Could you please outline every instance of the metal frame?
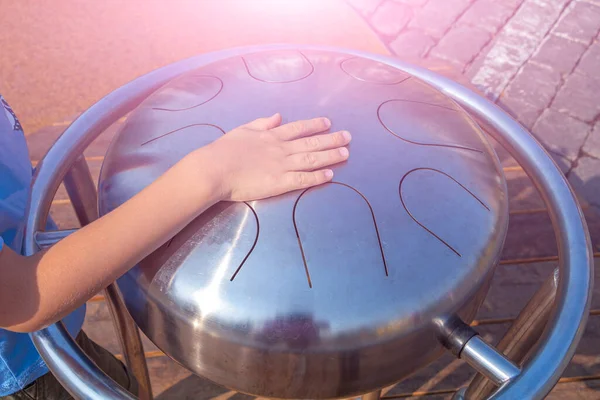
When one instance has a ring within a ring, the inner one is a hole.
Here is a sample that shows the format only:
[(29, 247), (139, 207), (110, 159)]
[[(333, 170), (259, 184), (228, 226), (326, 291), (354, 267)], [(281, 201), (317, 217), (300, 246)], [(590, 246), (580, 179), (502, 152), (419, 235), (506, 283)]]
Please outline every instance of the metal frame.
[[(431, 71), (399, 61), (391, 57), (368, 54), (359, 51), (325, 47), (307, 46), (272, 45), (233, 49), (194, 57), (164, 67), (141, 77), (112, 92), (90, 108), (69, 126), (38, 165), (34, 178), (26, 219), (24, 253), (29, 256), (39, 250), (36, 237), (49, 241), (48, 235), (38, 235), (45, 223), (52, 199), (60, 183), (88, 145), (113, 122), (135, 108), (145, 97), (176, 76), (222, 59), (265, 50), (303, 49), (340, 52), (353, 56), (366, 57), (404, 71), (433, 86), (458, 102), (513, 156), (532, 180), (547, 206), (555, 230), (559, 252), (558, 283), (554, 302), (550, 308), (546, 300), (554, 296), (537, 295), (515, 321), (505, 341), (512, 348), (526, 349), (521, 343), (531, 344), (543, 327), (547, 315), (546, 329), (539, 339), (534, 354), (529, 355), (528, 362), (518, 372), (503, 360), (509, 361), (501, 353), (475, 335), (465, 343), (467, 360), (489, 378), (505, 382), (489, 399), (508, 400), (518, 398), (541, 399), (553, 388), (572, 357), (583, 333), (590, 306), (593, 277), (592, 250), (585, 219), (573, 192), (561, 171), (541, 145), (520, 125), (494, 104), (464, 87)], [(33, 342), (53, 373), (74, 397), (88, 399), (133, 399), (134, 397), (114, 383), (85, 356), (67, 332), (62, 324), (58, 323), (31, 335)], [(370, 399), (379, 398), (379, 391), (364, 396)], [(491, 371), (502, 371), (502, 378)]]
[[(139, 398), (143, 400), (152, 399), (152, 394), (149, 375), (145, 359), (143, 347), (137, 326), (128, 312), (117, 285), (112, 282), (104, 291), (111, 317), (120, 341), (126, 363), (139, 384)], [(81, 226), (85, 226), (98, 218), (97, 193), (89, 167), (82, 154), (75, 162), (64, 179), (64, 185)]]
[[(557, 268), (546, 280), (524, 308), (495, 348), (517, 364), (521, 365), (533, 349), (536, 342), (542, 334), (553, 307), (558, 285), (559, 271)], [(455, 400), (479, 400), (484, 399), (496, 390), (496, 385), (491, 381), (485, 379), (484, 375), (478, 374), (472, 381), (468, 388), (455, 396)]]

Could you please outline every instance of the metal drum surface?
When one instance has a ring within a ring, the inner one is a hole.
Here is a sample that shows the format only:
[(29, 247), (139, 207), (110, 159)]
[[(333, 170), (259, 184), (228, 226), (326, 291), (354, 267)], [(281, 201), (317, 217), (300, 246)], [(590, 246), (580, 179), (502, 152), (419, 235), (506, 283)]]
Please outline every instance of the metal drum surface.
[(232, 389), (261, 396), (280, 398), (335, 398), (364, 393), (395, 382), (438, 358), (443, 350), (436, 335), (435, 320), (456, 313), (466, 322), (471, 322), (486, 293), (505, 238), (508, 220), (506, 183), (496, 156), (479, 127), (453, 100), (401, 71), (368, 59), (331, 52), (261, 51), (218, 61), (173, 80), (150, 96), (132, 113), (111, 144), (102, 169), (99, 191), (100, 213), (105, 214), (132, 197), (189, 152), (219, 138), (229, 130), (256, 118), (280, 112), (286, 121), (324, 116), (331, 118), (333, 131), (347, 128), (353, 135), (348, 162), (335, 166), (334, 183), (265, 200), (246, 203), (221, 203), (211, 208), (119, 280), (128, 309), (144, 333), (169, 356), (196, 373)]

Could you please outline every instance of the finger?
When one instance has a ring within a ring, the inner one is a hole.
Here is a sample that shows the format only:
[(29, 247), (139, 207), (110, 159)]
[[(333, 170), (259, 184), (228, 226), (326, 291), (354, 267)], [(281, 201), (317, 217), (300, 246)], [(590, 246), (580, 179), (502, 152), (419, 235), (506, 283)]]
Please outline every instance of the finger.
[(283, 140), (291, 140), (307, 136), (326, 131), (332, 125), (328, 118), (316, 118), (314, 119), (297, 121), (280, 126), (272, 130), (280, 136)]
[(293, 154), (288, 157), (288, 168), (293, 171), (310, 171), (322, 168), (342, 162), (348, 159), (349, 155), (348, 149), (344, 147), (340, 148), (317, 152), (299, 153)]
[(349, 132), (345, 131), (340, 131), (334, 133), (310, 136), (305, 138), (299, 139), (286, 143), (285, 146), (291, 154), (320, 151), (346, 146), (351, 140), (351, 136)]
[(284, 190), (289, 191), (308, 188), (328, 182), (333, 178), (333, 170), (328, 169), (310, 172), (290, 172), (286, 174), (284, 181), (285, 186)]
[(269, 130), (278, 127), (281, 123), (282, 119), (280, 114), (276, 112), (273, 116), (264, 118), (260, 118), (246, 124), (243, 126), (255, 130)]

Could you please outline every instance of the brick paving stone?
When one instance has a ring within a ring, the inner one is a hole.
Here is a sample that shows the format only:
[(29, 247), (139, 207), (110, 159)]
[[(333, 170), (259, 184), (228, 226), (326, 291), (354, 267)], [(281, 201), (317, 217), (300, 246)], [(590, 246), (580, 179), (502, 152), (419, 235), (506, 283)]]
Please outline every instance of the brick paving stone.
[(521, 65), (526, 61), (536, 48), (537, 40), (529, 37), (518, 35), (512, 35), (500, 33), (482, 62), (480, 68), (473, 73), (472, 82), (477, 86), (483, 89), (484, 93), (493, 99), (497, 99), (507, 85), (517, 72)]
[(594, 79), (578, 72), (576, 67), (576, 71), (570, 75), (558, 93), (552, 105), (555, 108), (561, 111), (569, 113), (571, 115), (584, 121), (591, 122), (600, 114), (600, 79)]
[(496, 33), (500, 27), (502, 27), (514, 12), (518, 6), (518, 4), (511, 7), (505, 5), (504, 1), (492, 0), (476, 0), (473, 4), (459, 19), (459, 23), (478, 27), (486, 30), (492, 33)]
[(584, 2), (578, 1), (573, 2), (562, 19), (558, 23), (554, 29), (553, 32), (559, 35), (567, 37), (574, 40), (578, 40), (588, 44), (597, 35), (600, 30), (600, 6)]
[(573, 168), (574, 162), (561, 155), (551, 151), (550, 150), (550, 154), (559, 167), (559, 168), (563, 174), (567, 175), (571, 170)]
[(510, 97), (516, 98), (541, 111), (547, 108), (555, 94), (561, 81), (561, 77), (559, 73), (551, 69), (545, 68), (528, 62), (506, 89), (505, 94)]
[(430, 0), (393, 0), (393, 1), (410, 5), (411, 6), (419, 7), (424, 5)]
[(465, 72), (465, 76), (471, 81), (481, 69), (486, 61), (487, 55), (494, 46), (495, 42), (495, 38), (488, 42), (482, 50), (476, 57), (474, 61), (470, 64)]
[(364, 15), (367, 16), (372, 14), (383, 1), (384, 0), (348, 0), (349, 4), (350, 4)]
[(498, 104), (527, 129), (531, 129), (534, 124), (541, 113), (541, 110), (529, 104), (518, 99), (518, 97), (513, 97), (505, 95), (498, 100)]
[(432, 50), (430, 54), (436, 57), (456, 62), (463, 66), (469, 64), (476, 56), (483, 47), (490, 41), (491, 37), (490, 33), (480, 28), (467, 26), (456, 26), (451, 29), (441, 40), (437, 46)]
[(466, 10), (470, 3), (470, 0), (444, 0), (443, 2), (439, 1), (431, 1), (422, 8), (416, 11), (415, 15), (410, 24), (410, 27), (417, 28), (422, 30), (436, 38), (441, 38), (465, 9)]
[(379, 33), (388, 38), (395, 37), (408, 23), (411, 19), (412, 15), (412, 9), (408, 6), (403, 4), (392, 2), (385, 2), (377, 9), (371, 18), (371, 22), (373, 26)]
[(532, 132), (545, 146), (549, 150), (566, 158), (570, 161), (575, 161), (591, 129), (589, 125), (552, 109), (546, 109), (535, 124), (532, 130)]
[(577, 193), (581, 195), (590, 203), (596, 206), (600, 206), (600, 177), (598, 173), (600, 170), (600, 160), (590, 157), (584, 156), (579, 159), (576, 166), (573, 169), (569, 175), (569, 181)]
[(570, 0), (526, 0), (518, 10), (509, 22), (509, 29), (516, 31), (522, 34), (531, 34), (540, 39), (544, 37), (554, 24), (560, 15), (562, 10), (561, 5), (567, 4)]
[(502, 3), (507, 7), (509, 7), (515, 9), (519, 7), (523, 2), (525, 0), (502, 0)]
[(549, 35), (545, 40), (531, 60), (549, 66), (565, 76), (571, 72), (582, 55), (585, 52), (586, 48), (583, 44), (561, 37), (554, 35)]
[(600, 67), (600, 41), (597, 41), (591, 45), (586, 52), (582, 57), (577, 67), (577, 71), (585, 74), (592, 77), (596, 77), (599, 75)]
[(496, 100), (522, 65), (528, 60), (547, 33), (558, 18), (562, 9), (559, 5), (570, 0), (526, 0), (497, 36), (485, 57), (476, 64), (481, 67), (471, 73), (473, 83), (484, 90), (485, 94)]
[(410, 29), (401, 33), (390, 45), (391, 49), (402, 59), (407, 60), (419, 59), (436, 43), (431, 37), (420, 31)]
[[(583, 150), (586, 154), (596, 158), (600, 160), (600, 122), (597, 122), (592, 132), (588, 137), (584, 145)], [(600, 175), (600, 170), (599, 173)]]

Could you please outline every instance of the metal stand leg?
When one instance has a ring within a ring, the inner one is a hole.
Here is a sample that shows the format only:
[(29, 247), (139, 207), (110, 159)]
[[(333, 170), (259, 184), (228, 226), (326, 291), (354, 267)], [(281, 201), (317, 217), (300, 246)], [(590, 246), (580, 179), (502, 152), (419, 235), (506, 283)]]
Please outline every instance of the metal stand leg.
[(369, 393), (366, 394), (361, 397), (361, 400), (380, 400), (381, 396), (381, 390), (379, 390)]
[[(118, 333), (125, 360), (139, 384), (139, 399), (144, 400), (149, 400), (153, 399), (149, 375), (145, 359), (143, 347), (137, 326), (127, 311), (117, 286), (114, 282), (106, 288), (104, 292), (111, 312), (113, 323)], [(64, 184), (72, 203), (73, 207), (82, 226), (86, 225), (98, 218), (96, 189), (88, 166), (83, 156), (80, 156), (64, 178)]]
[[(551, 311), (552, 311), (557, 290), (559, 269), (556, 269), (551, 276), (547, 279), (521, 312), (508, 331), (495, 348), (516, 364), (521, 365), (531, 351), (544, 330)], [(486, 398), (498, 388), (495, 384), (479, 373), (473, 380), (466, 391), (457, 395), (454, 399), (461, 399), (462, 394), (466, 400), (478, 400)]]

